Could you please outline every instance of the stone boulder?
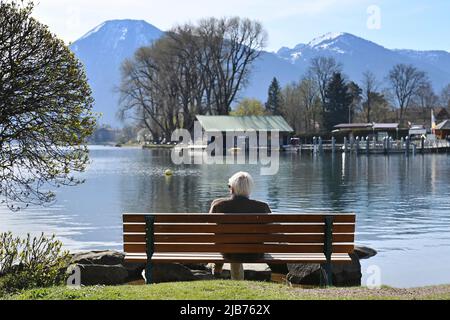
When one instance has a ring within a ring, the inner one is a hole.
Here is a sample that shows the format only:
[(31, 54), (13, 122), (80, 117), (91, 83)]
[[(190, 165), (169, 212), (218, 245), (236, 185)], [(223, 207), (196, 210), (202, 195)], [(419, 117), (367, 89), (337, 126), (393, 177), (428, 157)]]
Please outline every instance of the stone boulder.
[(128, 277), (128, 271), (121, 265), (109, 265), (87, 264), (72, 264), (67, 271), (68, 274), (72, 274), (74, 268), (78, 267), (80, 271), (81, 285), (87, 286), (98, 285), (117, 285), (126, 284)]
[[(326, 284), (327, 275), (323, 267), (319, 264), (288, 264), (287, 266), (289, 271), (287, 275), (287, 281), (293, 284), (310, 285), (317, 286), (321, 284), (321, 277)], [(332, 278), (333, 286), (339, 287), (356, 286), (360, 286), (362, 277), (361, 268), (358, 256), (355, 254), (350, 254), (352, 261), (353, 262), (344, 264), (332, 264)]]
[[(360, 246), (355, 246), (355, 250), (350, 256), (352, 260), (351, 263), (341, 264), (332, 264), (332, 269), (333, 285), (338, 287), (355, 286), (360, 286), (362, 277), (360, 259), (367, 259), (376, 255), (377, 251), (368, 247)], [(327, 278), (324, 268), (319, 264), (287, 264), (288, 272), (286, 277), (287, 281), (293, 284), (308, 285), (319, 286), (322, 278), (325, 282)]]
[[(174, 282), (187, 281), (192, 281), (197, 280), (192, 270), (181, 264), (175, 264), (154, 264), (152, 272), (152, 283)], [(145, 273), (143, 270), (142, 274), (145, 279)]]
[(91, 264), (100, 265), (116, 265), (123, 264), (124, 260), (125, 254), (120, 252), (109, 250), (103, 251), (94, 251), (84, 252), (73, 254), (70, 264), (78, 264), (87, 265)]
[(376, 255), (377, 253), (378, 252), (374, 249), (367, 247), (363, 246), (355, 245), (354, 249), (354, 253), (358, 256), (359, 260), (368, 259)]
[(128, 272), (128, 280), (132, 281), (142, 279), (142, 272), (145, 268), (146, 264), (144, 263), (136, 263), (124, 262), (123, 265), (126, 269)]
[(127, 270), (128, 274), (127, 280), (130, 281), (135, 280), (142, 279), (141, 274), (142, 271), (145, 267), (145, 263), (129, 263), (124, 261), (125, 254), (121, 252), (109, 250), (102, 251), (94, 251), (84, 252), (73, 254), (71, 259), (70, 264), (93, 265), (114, 266), (122, 265)]
[(288, 264), (287, 267), (288, 271), (286, 279), (289, 283), (296, 284), (316, 286), (316, 285), (320, 285), (320, 279), (326, 279), (326, 273), (324, 269), (318, 264)]

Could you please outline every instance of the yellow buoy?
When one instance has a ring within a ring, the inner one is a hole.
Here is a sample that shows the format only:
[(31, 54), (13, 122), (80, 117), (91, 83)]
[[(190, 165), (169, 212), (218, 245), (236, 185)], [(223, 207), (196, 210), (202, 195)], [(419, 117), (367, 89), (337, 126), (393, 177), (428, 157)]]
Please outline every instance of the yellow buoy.
[(173, 171), (169, 169), (166, 169), (164, 173), (166, 176), (172, 176), (173, 175)]
[(230, 153), (235, 154), (240, 152), (241, 150), (241, 148), (231, 148), (229, 149)]

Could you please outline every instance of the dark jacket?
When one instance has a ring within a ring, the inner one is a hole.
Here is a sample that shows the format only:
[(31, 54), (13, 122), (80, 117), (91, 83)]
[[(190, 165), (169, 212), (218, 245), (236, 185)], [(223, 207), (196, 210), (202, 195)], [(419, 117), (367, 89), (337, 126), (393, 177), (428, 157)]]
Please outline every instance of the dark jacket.
[[(272, 212), (268, 204), (260, 201), (252, 200), (246, 197), (238, 196), (233, 196), (229, 198), (216, 199), (211, 203), (210, 213), (237, 214), (267, 214)], [(262, 257), (265, 255), (262, 253), (245, 253), (241, 254), (224, 254), (225, 258), (233, 261), (240, 262), (240, 261), (251, 262), (251, 260), (257, 259)]]
[(271, 213), (270, 208), (267, 203), (255, 200), (240, 196), (233, 196), (229, 198), (223, 198), (214, 200), (211, 205), (210, 213), (218, 213), (231, 214), (235, 213), (239, 214), (258, 214)]

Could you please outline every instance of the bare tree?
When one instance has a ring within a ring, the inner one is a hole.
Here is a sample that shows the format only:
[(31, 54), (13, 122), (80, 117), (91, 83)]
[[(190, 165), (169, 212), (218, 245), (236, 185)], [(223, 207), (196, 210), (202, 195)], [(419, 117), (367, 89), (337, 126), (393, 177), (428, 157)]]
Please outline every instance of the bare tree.
[(370, 71), (366, 71), (363, 75), (362, 85), (363, 105), (363, 111), (365, 114), (365, 120), (368, 124), (372, 121), (371, 112), (372, 114), (373, 102), (372, 97), (374, 96), (373, 93), (377, 92), (379, 85), (375, 75)]
[(361, 108), (361, 103), (362, 99), (361, 95), (362, 93), (362, 89), (355, 82), (351, 81), (347, 84), (348, 89), (348, 93), (350, 94), (352, 98), (352, 102), (349, 106), (348, 113), (348, 123), (352, 123), (354, 116)]
[(161, 137), (168, 138), (180, 123), (178, 104), (177, 102), (178, 94), (176, 82), (176, 76), (171, 68), (175, 67), (173, 57), (166, 54), (166, 48), (163, 42), (159, 41), (151, 47), (144, 47), (138, 50), (133, 58), (124, 62), (122, 66), (122, 82), (119, 90), (121, 94), (120, 107), (119, 114), (121, 118), (129, 117), (144, 125), (151, 133), (153, 137)]
[(321, 57), (316, 57), (311, 60), (310, 67), (308, 72), (311, 78), (315, 79), (318, 89), (322, 104), (322, 108), (324, 108), (326, 101), (326, 90), (329, 83), (335, 73), (341, 73), (342, 69), (342, 65), (336, 61), (333, 57), (327, 57), (319, 56)]
[(434, 92), (431, 83), (428, 81), (424, 81), (417, 91), (415, 99), (422, 110), (422, 115), (424, 123), (429, 119), (430, 111), (438, 105), (439, 98)]
[(167, 54), (176, 56), (175, 64), (173, 65), (175, 74), (174, 80), (177, 86), (179, 95), (179, 102), (182, 113), (182, 127), (192, 131), (196, 114), (204, 114), (207, 109), (205, 105), (205, 91), (208, 83), (204, 74), (201, 61), (205, 58), (201, 49), (201, 40), (197, 34), (194, 27), (190, 23), (182, 26), (178, 26), (172, 29), (167, 35), (166, 42), (169, 48)]
[(133, 58), (124, 62), (122, 69), (122, 83), (119, 90), (121, 94), (121, 107), (120, 114), (122, 118), (130, 115), (147, 127), (155, 138), (161, 133), (167, 138), (175, 128), (193, 129), (196, 114), (212, 114), (227, 115), (240, 90), (247, 84), (253, 62), (258, 58), (265, 43), (266, 33), (258, 22), (240, 18), (218, 19), (212, 18), (200, 21), (199, 25), (189, 24), (175, 27), (162, 38), (151, 46), (139, 49)]
[(305, 132), (311, 132), (311, 128), (314, 133), (316, 130), (316, 126), (320, 113), (317, 107), (318, 105), (319, 93), (318, 88), (316, 82), (312, 79), (308, 77), (304, 77), (300, 83), (299, 88), (299, 92), (300, 102), (304, 110), (303, 113), (304, 128)]
[(204, 54), (202, 61), (208, 83), (207, 87), (210, 87), (214, 101), (215, 113), (222, 115), (227, 115), (231, 110), (231, 106), (239, 91), (247, 85), (251, 69), (252, 64), (260, 55), (266, 43), (267, 35), (260, 23), (237, 17), (232, 18), (224, 18), (220, 19), (212, 18), (202, 20), (197, 28)]
[(302, 108), (302, 104), (300, 98), (299, 91), (299, 87), (298, 83), (293, 82), (285, 86), (282, 90), (282, 97), (283, 95), (282, 104), (282, 113), (287, 122), (290, 124), (296, 133), (300, 133), (304, 131), (304, 126), (302, 120), (302, 114), (304, 114), (304, 110)]
[(450, 84), (449, 84), (443, 88), (441, 92), (440, 98), (440, 102), (444, 108), (449, 108), (450, 110)]
[(417, 93), (420, 87), (426, 82), (427, 78), (425, 73), (416, 69), (413, 65), (397, 64), (393, 68), (389, 73), (388, 79), (389, 79), (391, 85), (391, 89), (393, 92), (396, 99), (397, 104), (400, 110), (399, 122), (402, 126), (404, 118), (403, 120), (405, 112), (410, 105), (413, 98)]
[(320, 100), (316, 82), (307, 76), (299, 82), (294, 82), (284, 87), (282, 91), (283, 99), (282, 113), (286, 120), (294, 129), (298, 133), (308, 134), (317, 130), (317, 125), (320, 120), (321, 111)]

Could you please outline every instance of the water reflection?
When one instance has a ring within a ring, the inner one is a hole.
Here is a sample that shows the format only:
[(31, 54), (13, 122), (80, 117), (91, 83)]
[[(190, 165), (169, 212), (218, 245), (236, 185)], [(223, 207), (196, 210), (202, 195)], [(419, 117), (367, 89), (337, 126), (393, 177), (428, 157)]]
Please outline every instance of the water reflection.
[[(71, 250), (112, 248), (121, 249), (122, 230), (121, 223), (121, 213), (126, 212), (207, 212), (212, 199), (228, 195), (227, 180), (235, 171), (246, 170), (254, 176), (256, 186), (254, 197), (268, 202), (274, 212), (315, 212), (332, 211), (357, 213), (357, 242), (379, 249), (379, 256), (364, 262), (364, 266), (377, 263), (382, 269), (382, 283), (399, 286), (408, 286), (439, 283), (450, 283), (448, 268), (450, 261), (450, 157), (446, 155), (418, 155), (414, 157), (373, 155), (350, 156), (334, 155), (316, 156), (306, 153), (300, 155), (286, 153), (281, 156), (279, 173), (274, 176), (260, 176), (260, 166), (248, 165), (193, 165), (173, 166), (170, 160), (170, 152), (163, 150), (122, 149), (96, 147), (91, 150), (92, 165), (84, 175), (86, 184), (73, 188), (64, 188), (57, 190), (58, 203), (49, 208), (34, 208), (14, 214), (4, 208), (0, 208), (0, 231), (10, 230), (20, 234), (44, 232), (57, 234)], [(166, 177), (163, 173), (168, 167), (174, 171), (174, 176)], [(427, 277), (420, 276), (426, 270)]]

